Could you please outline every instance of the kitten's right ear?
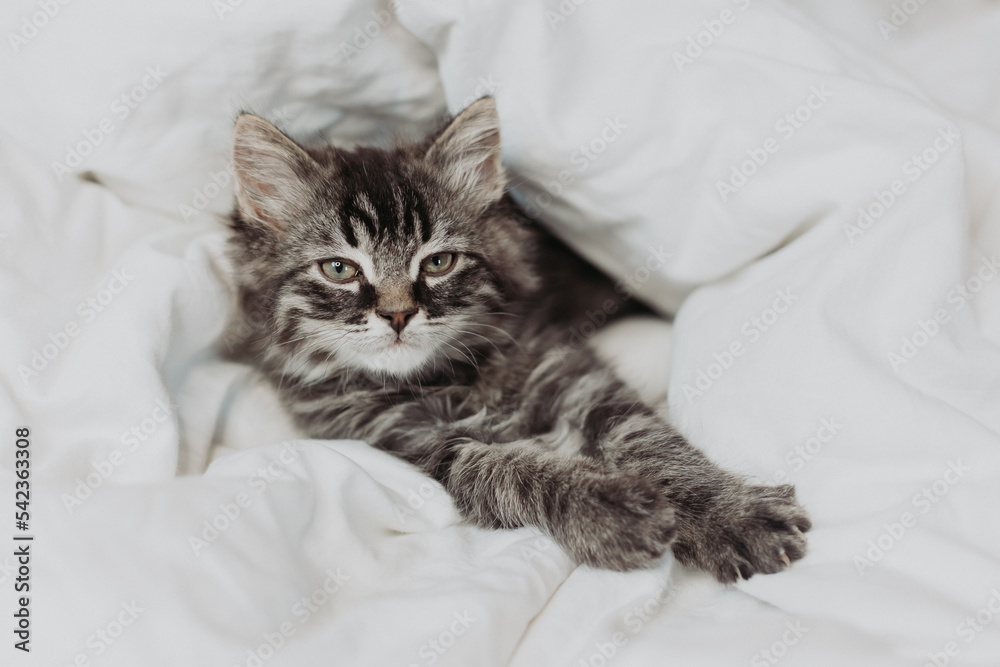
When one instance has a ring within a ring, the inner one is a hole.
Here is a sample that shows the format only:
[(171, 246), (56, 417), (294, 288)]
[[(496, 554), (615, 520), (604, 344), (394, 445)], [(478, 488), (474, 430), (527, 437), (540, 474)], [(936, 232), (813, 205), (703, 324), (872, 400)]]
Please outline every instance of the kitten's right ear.
[(472, 194), (483, 208), (502, 197), (506, 183), (506, 175), (501, 163), (500, 121), (493, 97), (484, 97), (475, 101), (458, 114), (434, 141), (425, 155), (425, 159), (438, 168), (445, 177), (458, 191)]
[(318, 163), (293, 141), (264, 119), (250, 114), (241, 114), (235, 123), (232, 147), (232, 161), (237, 183), (237, 199), (240, 212), (247, 219), (261, 223), (271, 231), (285, 231), (289, 223), (309, 210), (314, 201), (315, 193), (309, 182), (311, 177), (320, 169)]

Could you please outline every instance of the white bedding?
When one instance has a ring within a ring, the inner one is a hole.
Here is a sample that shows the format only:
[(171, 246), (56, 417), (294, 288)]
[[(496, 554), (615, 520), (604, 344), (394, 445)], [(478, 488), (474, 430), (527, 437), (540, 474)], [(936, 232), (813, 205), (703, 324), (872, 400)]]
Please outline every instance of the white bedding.
[[(8, 3), (0, 19), (9, 45), (0, 50), (0, 495), (5, 519), (0, 524), (0, 665), (456, 665), (461, 666), (746, 665), (1000, 665), (1000, 86), (1000, 5), (986, 0), (938, 3), (913, 0), (630, 2), (405, 0), (396, 4), (185, 0), (149, 6), (117, 0)], [(345, 144), (417, 133), (484, 92), (496, 95), (517, 196), (577, 248), (666, 312), (680, 305), (673, 332), (643, 321), (601, 332), (595, 342), (657, 401), (669, 383), (669, 411), (684, 433), (722, 464), (770, 482), (792, 481), (814, 520), (809, 555), (787, 572), (725, 587), (666, 558), (656, 570), (623, 574), (577, 568), (534, 529), (494, 532), (463, 526), (442, 488), (406, 465), (359, 442), (301, 440), (264, 383), (217, 354), (242, 334), (226, 328), (232, 304), (219, 219), (232, 202), (225, 150), (234, 114), (245, 107), (269, 116), (300, 138), (323, 134)], [(31, 534), (30, 654), (14, 649), (17, 579), (14, 535)], [(29, 531), (14, 528), (15, 428), (30, 428), (31, 491)]]

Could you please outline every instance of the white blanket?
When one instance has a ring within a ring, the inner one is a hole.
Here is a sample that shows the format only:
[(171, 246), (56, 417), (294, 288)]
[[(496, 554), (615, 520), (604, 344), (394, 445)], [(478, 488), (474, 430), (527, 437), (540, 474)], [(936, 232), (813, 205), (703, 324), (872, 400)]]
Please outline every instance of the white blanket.
[[(182, 0), (170, 6), (25, 0), (4, 9), (0, 70), (0, 495), (6, 508), (0, 534), (0, 665), (516, 665), (997, 665), (1000, 648), (1000, 114), (1000, 9), (995, 2), (764, 2), (481, 2), (326, 3)], [(225, 148), (235, 112), (248, 107), (277, 120), (298, 137), (325, 134), (345, 144), (416, 134), (484, 92), (497, 95), (517, 196), (587, 255), (665, 311), (679, 304), (671, 357), (663, 326), (639, 322), (604, 332), (594, 341), (656, 400), (669, 381), (669, 411), (684, 432), (721, 464), (770, 482), (792, 481), (814, 520), (809, 555), (787, 572), (725, 587), (666, 558), (658, 569), (625, 574), (577, 568), (537, 530), (485, 531), (463, 525), (441, 487), (394, 458), (358, 442), (301, 440), (263, 381), (217, 355), (243, 333), (226, 329), (232, 304), (219, 219), (232, 202)], [(15, 525), (18, 448), (17, 429), (28, 429), (31, 492), (26, 530)], [(30, 654), (14, 648), (22, 608), (29, 609)], [(19, 573), (15, 550), (30, 544), (29, 574)]]

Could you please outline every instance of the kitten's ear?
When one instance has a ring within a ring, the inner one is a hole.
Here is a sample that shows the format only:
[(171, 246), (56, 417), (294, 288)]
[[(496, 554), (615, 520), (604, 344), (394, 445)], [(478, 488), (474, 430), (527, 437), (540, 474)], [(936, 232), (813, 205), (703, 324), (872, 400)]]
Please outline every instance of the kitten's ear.
[(474, 102), (455, 117), (428, 149), (425, 159), (441, 170), (452, 185), (461, 192), (471, 192), (485, 206), (501, 198), (506, 182), (506, 176), (501, 163), (501, 147), (499, 119), (494, 100), (490, 97), (484, 97)]
[(237, 183), (237, 199), (240, 212), (252, 221), (257, 221), (273, 231), (284, 231), (290, 222), (308, 211), (314, 201), (315, 193), (309, 182), (311, 177), (321, 169), (315, 160), (293, 141), (264, 119), (250, 114), (242, 114), (237, 120), (233, 134), (232, 161)]

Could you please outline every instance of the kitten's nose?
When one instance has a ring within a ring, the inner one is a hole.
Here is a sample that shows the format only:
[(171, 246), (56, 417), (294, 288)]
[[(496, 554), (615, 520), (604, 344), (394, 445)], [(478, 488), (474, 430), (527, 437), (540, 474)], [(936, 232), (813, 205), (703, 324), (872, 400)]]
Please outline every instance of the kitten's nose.
[(386, 320), (389, 325), (397, 334), (401, 334), (402, 331), (415, 314), (419, 311), (417, 308), (402, 311), (390, 312), (377, 311), (378, 316)]

